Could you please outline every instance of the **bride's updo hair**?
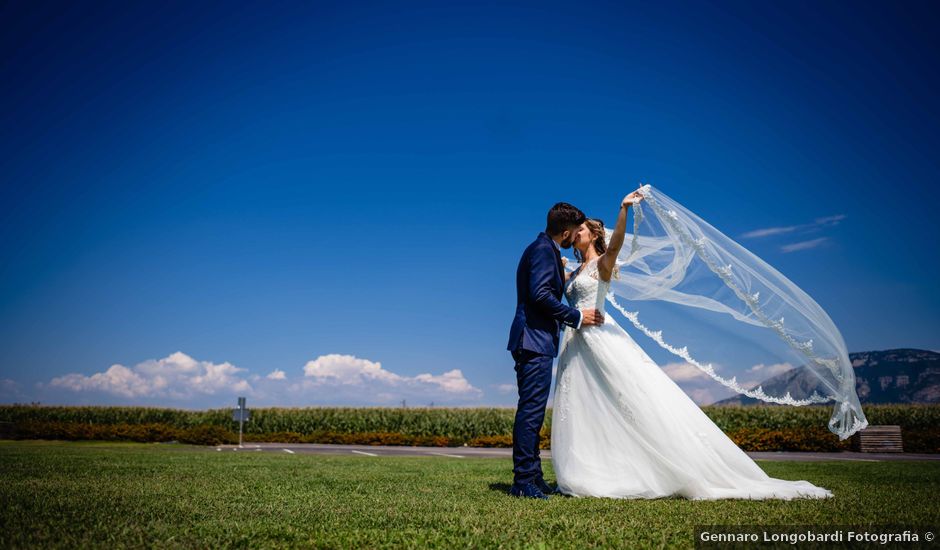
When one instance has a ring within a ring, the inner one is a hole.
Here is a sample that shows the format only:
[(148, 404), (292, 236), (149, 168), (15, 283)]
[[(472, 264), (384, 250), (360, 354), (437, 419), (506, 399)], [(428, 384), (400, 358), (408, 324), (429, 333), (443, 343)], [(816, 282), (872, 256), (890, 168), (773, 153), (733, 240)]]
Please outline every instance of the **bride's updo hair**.
[[(586, 224), (592, 236), (592, 244), (595, 250), (599, 254), (604, 254), (607, 248), (606, 241), (606, 236), (604, 224), (602, 220), (594, 218), (587, 218), (584, 223)], [(579, 250), (576, 247), (573, 251), (575, 257), (580, 263), (584, 261)]]

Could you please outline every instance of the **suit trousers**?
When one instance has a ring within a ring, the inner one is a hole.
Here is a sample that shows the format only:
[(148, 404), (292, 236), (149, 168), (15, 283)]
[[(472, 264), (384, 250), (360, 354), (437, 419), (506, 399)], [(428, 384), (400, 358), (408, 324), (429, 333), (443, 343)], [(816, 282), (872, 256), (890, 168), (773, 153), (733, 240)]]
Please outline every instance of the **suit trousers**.
[(513, 440), (514, 482), (521, 484), (531, 481), (538, 477), (543, 478), (539, 453), (539, 436), (544, 419), (551, 384), (553, 357), (519, 348), (512, 352), (515, 362), (519, 398), (513, 426)]

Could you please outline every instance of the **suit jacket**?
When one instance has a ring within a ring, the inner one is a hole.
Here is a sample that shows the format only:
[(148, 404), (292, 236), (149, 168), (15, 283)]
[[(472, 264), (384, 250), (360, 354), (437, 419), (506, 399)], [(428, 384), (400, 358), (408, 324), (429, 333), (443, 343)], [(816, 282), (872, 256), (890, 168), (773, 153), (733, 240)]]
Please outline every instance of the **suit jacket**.
[(516, 275), (517, 305), (515, 315), (511, 327), (507, 350), (514, 351), (521, 348), (545, 355), (557, 356), (561, 323), (575, 328), (580, 324), (581, 316), (580, 311), (561, 303), (564, 286), (563, 267), (560, 253), (551, 238), (542, 231), (533, 243), (526, 248), (519, 262)]

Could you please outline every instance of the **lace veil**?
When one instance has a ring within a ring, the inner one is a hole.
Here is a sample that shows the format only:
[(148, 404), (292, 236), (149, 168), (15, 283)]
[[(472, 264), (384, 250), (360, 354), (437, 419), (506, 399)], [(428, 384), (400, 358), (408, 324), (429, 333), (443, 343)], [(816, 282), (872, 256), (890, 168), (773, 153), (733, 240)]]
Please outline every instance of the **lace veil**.
[[(677, 359), (678, 377), (701, 385), (699, 397), (715, 401), (744, 396), (768, 403), (796, 406), (834, 402), (827, 428), (843, 440), (868, 425), (856, 392), (855, 376), (842, 335), (824, 310), (804, 291), (771, 266), (650, 184), (639, 189), (645, 199), (633, 205), (633, 233), (627, 232), (606, 300), (641, 332)], [(608, 242), (613, 231), (607, 229)]]

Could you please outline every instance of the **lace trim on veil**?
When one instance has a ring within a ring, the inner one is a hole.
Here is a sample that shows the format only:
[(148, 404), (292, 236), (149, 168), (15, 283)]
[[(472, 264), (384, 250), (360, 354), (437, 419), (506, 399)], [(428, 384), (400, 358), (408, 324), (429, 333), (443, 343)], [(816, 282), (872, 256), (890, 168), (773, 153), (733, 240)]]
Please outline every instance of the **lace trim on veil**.
[(822, 397), (816, 390), (808, 399), (802, 400), (793, 399), (789, 391), (783, 398), (771, 396), (764, 393), (761, 385), (754, 389), (747, 389), (737, 384), (736, 377), (727, 380), (716, 373), (711, 363), (703, 364), (693, 358), (688, 352), (687, 345), (677, 349), (665, 342), (662, 337), (662, 330), (652, 331), (638, 320), (638, 312), (629, 312), (618, 303), (612, 293), (608, 293), (606, 299), (638, 329), (656, 342), (660, 347), (685, 360), (703, 372), (716, 381), (740, 394), (767, 402), (797, 406), (807, 405), (815, 403), (826, 403), (836, 398), (834, 396)]
[[(781, 339), (794, 349), (802, 353), (810, 360), (829, 369), (840, 382), (843, 378), (837, 361), (819, 357), (812, 352), (812, 339), (804, 342), (797, 341), (783, 329), (783, 319), (771, 320), (761, 311), (758, 299), (760, 293), (749, 294), (740, 289), (730, 277), (732, 265), (720, 266), (706, 254), (704, 248), (705, 238), (694, 240), (676, 221), (677, 212), (664, 210), (647, 186), (643, 194), (646, 201), (656, 212), (661, 219), (666, 220), (684, 243), (692, 248), (697, 256), (745, 303), (761, 323), (775, 331)], [(724, 386), (740, 394), (767, 402), (796, 406), (824, 403), (838, 399), (836, 395), (822, 396), (816, 391), (806, 399), (794, 399), (788, 391), (784, 397), (776, 397), (766, 394), (760, 385), (753, 389), (744, 388), (737, 383), (736, 376), (729, 379), (724, 378), (716, 373), (711, 363), (703, 364), (691, 357), (686, 346), (676, 348), (666, 343), (662, 337), (662, 330), (652, 331), (638, 320), (639, 311), (633, 312), (626, 311), (616, 300), (612, 292), (608, 292), (606, 299), (638, 329), (656, 342), (660, 347), (685, 360)], [(643, 217), (638, 202), (633, 204), (634, 220), (630, 254), (624, 263), (628, 263), (630, 258), (639, 248), (638, 240), (639, 227)]]
[[(674, 211), (665, 212), (649, 191), (646, 196), (650, 205), (662, 219), (667, 220), (683, 242), (692, 247), (695, 253), (706, 265), (713, 272), (743, 301), (744, 301), (760, 322), (778, 334), (783, 341), (815, 363), (829, 369), (838, 380), (843, 381), (843, 375), (836, 360), (818, 357), (812, 350), (813, 346), (812, 339), (802, 342), (798, 341), (788, 334), (783, 327), (783, 318), (772, 320), (761, 310), (759, 302), (759, 292), (748, 294), (735, 284), (731, 277), (732, 265), (720, 266), (705, 253), (704, 246), (706, 241), (705, 237), (694, 240), (686, 233), (676, 221), (677, 215)], [(634, 225), (635, 229), (631, 246), (631, 254), (636, 248), (637, 230), (639, 222), (637, 214), (640, 210), (634, 207)]]
[[(649, 185), (641, 186), (642, 200), (652, 210), (645, 212), (640, 200), (633, 203), (634, 219), (630, 247), (617, 257), (616, 265), (623, 267), (636, 263), (637, 272), (616, 283), (599, 299), (607, 301), (639, 330), (671, 354), (681, 358), (723, 386), (739, 394), (764, 402), (794, 406), (820, 404), (835, 401), (836, 405), (828, 423), (830, 430), (844, 439), (869, 425), (857, 398), (853, 374), (838, 331), (818, 305), (784, 277), (706, 223), (698, 221), (691, 212)], [(729, 372), (729, 379), (719, 375), (712, 364), (697, 361), (685, 346), (678, 348), (664, 341), (661, 330), (652, 330), (639, 321), (639, 311), (628, 312), (616, 300), (637, 295), (637, 300), (663, 300), (683, 306), (699, 307), (733, 316), (735, 320), (770, 329), (765, 343), (768, 350), (775, 339), (796, 353), (798, 361), (819, 380), (819, 386), (805, 399), (796, 399), (788, 390), (784, 396), (767, 394), (760, 385), (748, 382), (743, 387), (732, 374), (741, 374), (741, 370)], [(704, 273), (719, 279), (720, 297), (717, 290), (673, 290), (690, 272), (694, 278)], [(772, 319), (765, 309), (779, 306), (776, 298), (784, 298), (783, 314), (793, 309), (798, 321), (784, 325), (784, 317)], [(749, 273), (765, 286), (770, 298), (761, 299), (758, 289), (749, 289)], [(649, 244), (641, 235), (641, 223), (649, 224)], [(651, 271), (661, 261), (668, 261), (671, 251), (673, 260), (660, 271)], [(799, 337), (807, 331), (798, 328), (803, 321), (809, 322), (809, 336)], [(769, 269), (766, 277), (761, 269)]]

